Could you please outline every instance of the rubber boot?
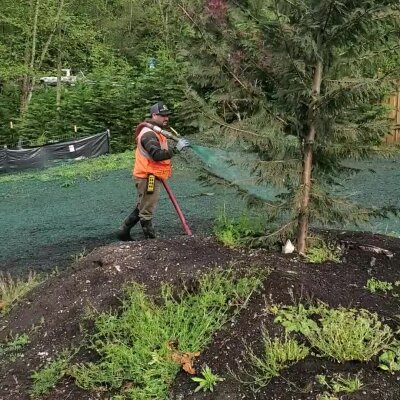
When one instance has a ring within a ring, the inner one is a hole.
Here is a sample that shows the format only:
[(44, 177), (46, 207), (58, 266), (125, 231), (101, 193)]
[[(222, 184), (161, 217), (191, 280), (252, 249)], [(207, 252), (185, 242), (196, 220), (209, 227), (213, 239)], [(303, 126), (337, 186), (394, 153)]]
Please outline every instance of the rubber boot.
[(117, 233), (117, 238), (122, 241), (128, 241), (132, 240), (130, 234), (131, 229), (139, 222), (139, 210), (140, 209), (136, 208), (135, 209), (124, 221)]
[(152, 224), (152, 220), (142, 220), (140, 221), (142, 228), (143, 232), (146, 239), (152, 239), (156, 238), (156, 236), (154, 228)]

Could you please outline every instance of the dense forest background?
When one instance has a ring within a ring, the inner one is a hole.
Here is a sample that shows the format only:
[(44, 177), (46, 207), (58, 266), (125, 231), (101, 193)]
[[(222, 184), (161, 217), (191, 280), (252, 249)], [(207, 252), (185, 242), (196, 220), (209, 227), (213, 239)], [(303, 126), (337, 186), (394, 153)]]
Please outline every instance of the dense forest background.
[[(133, 127), (147, 114), (149, 104), (161, 98), (175, 110), (174, 126), (180, 129), (191, 125), (183, 120), (190, 117), (188, 109), (182, 109), (187, 88), (187, 69), (190, 59), (189, 55), (183, 51), (185, 39), (193, 35), (193, 28), (175, 1), (133, 0), (92, 1), (62, 0), (33, 0), (21, 2), (1, 0), (0, 20), (0, 144), (12, 147), (20, 143), (24, 145), (39, 145), (51, 140), (93, 134), (108, 128), (112, 134), (113, 150), (122, 151), (133, 143), (132, 135)], [(62, 69), (70, 69), (77, 78), (73, 85), (61, 83)], [(46, 76), (59, 77), (59, 84), (49, 85), (40, 82), (40, 78)]]
[[(274, 70), (269, 43), (273, 38), (263, 24), (273, 17), (273, 8), (280, 2), (251, 0), (241, 2), (221, 0), (32, 0), (21, 2), (1, 0), (0, 25), (0, 145), (16, 146), (18, 142), (27, 145), (38, 145), (54, 139), (82, 136), (98, 132), (107, 128), (111, 130), (113, 146), (116, 151), (124, 150), (132, 144), (132, 129), (146, 114), (150, 103), (160, 99), (165, 101), (175, 110), (174, 127), (187, 133), (197, 132), (254, 116), (263, 108), (269, 114), (274, 106), (264, 106), (275, 98)], [(398, 59), (392, 50), (398, 46), (383, 27), (381, 40), (368, 46), (360, 40), (361, 51), (358, 65), (347, 65), (349, 51), (342, 45), (344, 57), (340, 67), (345, 76), (365, 76), (372, 78), (382, 74), (392, 74)], [(77, 79), (74, 85), (61, 84), (62, 69), (69, 68)], [(41, 83), (40, 78), (45, 76), (59, 77), (59, 83), (52, 86)], [(325, 1), (321, 3), (321, 11), (330, 5), (334, 6), (337, 1)], [(302, 40), (308, 40), (305, 32)]]

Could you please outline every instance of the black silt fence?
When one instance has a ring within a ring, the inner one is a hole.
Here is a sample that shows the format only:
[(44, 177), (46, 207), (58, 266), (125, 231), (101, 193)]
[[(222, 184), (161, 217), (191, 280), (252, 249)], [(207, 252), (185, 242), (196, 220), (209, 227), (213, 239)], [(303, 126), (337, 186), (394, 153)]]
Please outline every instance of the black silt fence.
[(84, 138), (70, 141), (48, 144), (40, 147), (17, 149), (12, 149), (4, 148), (0, 149), (0, 173), (15, 172), (32, 169), (45, 168), (55, 164), (60, 161), (67, 160), (77, 160), (85, 158), (93, 158), (110, 152), (110, 134), (108, 130), (107, 131)]

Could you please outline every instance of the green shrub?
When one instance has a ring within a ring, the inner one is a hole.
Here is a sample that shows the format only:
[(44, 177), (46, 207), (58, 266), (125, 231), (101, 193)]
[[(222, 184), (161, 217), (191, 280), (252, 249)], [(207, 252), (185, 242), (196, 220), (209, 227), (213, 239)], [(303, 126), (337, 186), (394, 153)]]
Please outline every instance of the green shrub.
[[(231, 317), (229, 312), (233, 306), (240, 307), (261, 283), (260, 278), (250, 276), (236, 280), (232, 272), (216, 271), (199, 278), (196, 293), (184, 291), (175, 294), (171, 286), (165, 285), (162, 290), (161, 304), (156, 304), (150, 297), (146, 295), (142, 286), (135, 284), (128, 286), (121, 313), (101, 313), (95, 322), (96, 332), (91, 341), (91, 346), (97, 353), (100, 359), (98, 363), (90, 363), (74, 366), (71, 371), (77, 385), (85, 389), (94, 390), (106, 387), (134, 399), (156, 398), (160, 400), (166, 398), (169, 386), (181, 366), (174, 359), (174, 354), (199, 352), (210, 342), (214, 333)], [(128, 383), (129, 389), (124, 389)]]
[(317, 307), (311, 307), (308, 309), (302, 306), (289, 306), (279, 307), (271, 310), (277, 315), (275, 321), (280, 322), (290, 331), (296, 331), (302, 333), (307, 339), (312, 347), (318, 350), (322, 355), (330, 357), (339, 362), (343, 362), (352, 360), (367, 361), (384, 349), (392, 339), (392, 331), (390, 327), (381, 323), (377, 314), (362, 309), (358, 310), (342, 308), (332, 309), (322, 304)]

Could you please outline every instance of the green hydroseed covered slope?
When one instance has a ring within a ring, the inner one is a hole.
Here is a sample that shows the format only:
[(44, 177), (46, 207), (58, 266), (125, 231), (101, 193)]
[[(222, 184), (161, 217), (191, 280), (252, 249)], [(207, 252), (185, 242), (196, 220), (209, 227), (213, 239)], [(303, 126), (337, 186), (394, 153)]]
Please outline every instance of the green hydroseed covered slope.
[[(74, 257), (96, 246), (116, 242), (114, 232), (135, 203), (135, 192), (131, 177), (132, 160), (130, 152), (122, 156), (118, 155), (114, 165), (107, 159), (92, 161), (96, 168), (87, 169), (84, 163), (79, 163), (75, 166), (70, 164), (58, 170), (48, 170), (26, 175), (9, 176), (0, 175), (0, 270), (18, 273), (30, 268), (41, 269), (50, 269), (70, 264)], [(177, 158), (175, 162), (174, 174), (169, 182), (194, 234), (211, 234), (214, 220), (225, 206), (228, 216), (240, 215), (245, 206), (244, 200), (237, 196), (234, 187), (206, 187), (199, 182), (197, 164)], [(357, 175), (343, 179), (344, 191), (355, 200), (367, 205), (395, 205), (400, 207), (400, 160), (378, 160), (356, 163), (363, 171)], [(248, 178), (241, 168), (230, 166), (228, 154), (220, 150), (213, 150), (197, 147), (195, 152), (212, 171), (218, 170), (219, 175), (267, 199), (272, 198), (277, 192), (271, 187), (261, 188), (248, 184)], [(161, 237), (170, 237), (183, 234), (181, 225), (171, 204), (164, 191), (155, 217), (155, 226)], [(362, 227), (363, 230), (400, 236), (400, 219), (394, 218), (386, 220), (374, 220)], [(132, 232), (133, 239), (143, 239), (140, 227), (135, 227)], [(78, 176), (71, 172), (75, 167), (84, 172)], [(355, 229), (351, 226), (341, 226), (340, 229)]]

